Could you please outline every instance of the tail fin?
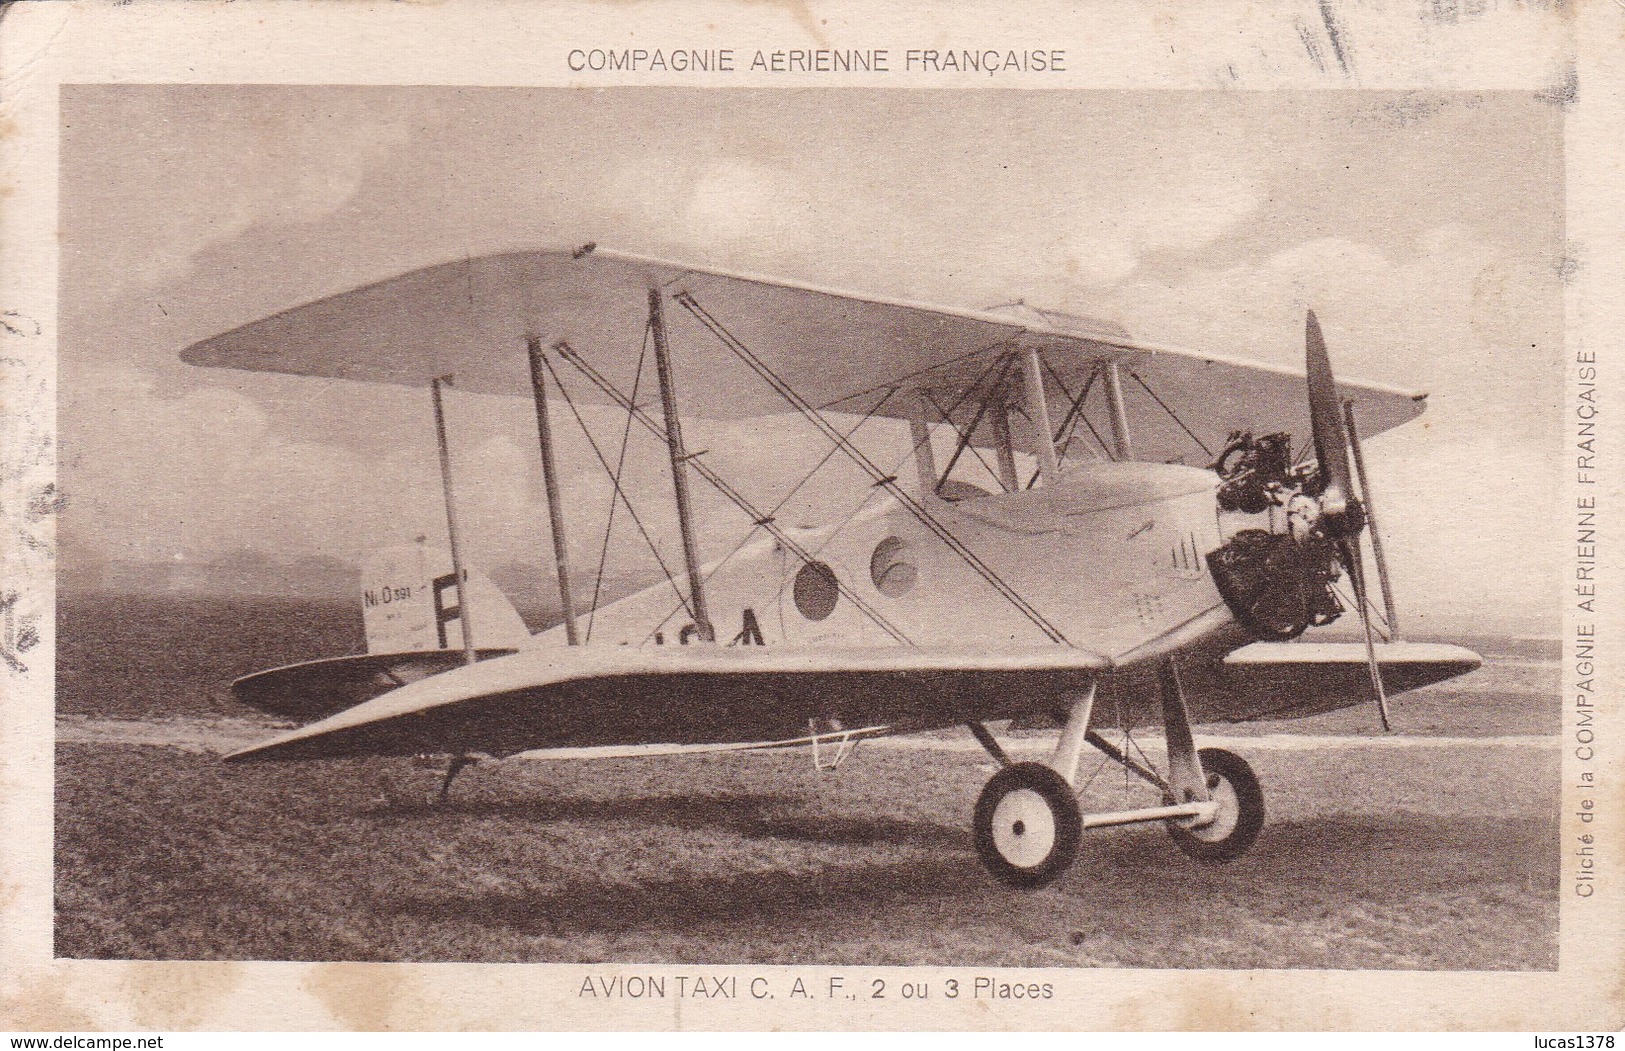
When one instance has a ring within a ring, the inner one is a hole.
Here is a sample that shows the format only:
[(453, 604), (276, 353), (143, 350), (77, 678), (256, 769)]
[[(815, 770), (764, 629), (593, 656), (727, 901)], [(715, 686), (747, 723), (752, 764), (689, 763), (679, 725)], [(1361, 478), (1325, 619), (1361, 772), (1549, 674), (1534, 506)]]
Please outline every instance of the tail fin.
[(529, 642), (530, 633), (509, 600), (481, 571), (464, 566), (465, 586), (459, 587), (454, 575), (449, 551), (420, 542), (376, 551), (362, 566), (363, 617), (368, 653), (396, 653), (459, 648), (463, 646), (460, 602), (468, 601), (474, 643), (480, 648), (519, 648)]

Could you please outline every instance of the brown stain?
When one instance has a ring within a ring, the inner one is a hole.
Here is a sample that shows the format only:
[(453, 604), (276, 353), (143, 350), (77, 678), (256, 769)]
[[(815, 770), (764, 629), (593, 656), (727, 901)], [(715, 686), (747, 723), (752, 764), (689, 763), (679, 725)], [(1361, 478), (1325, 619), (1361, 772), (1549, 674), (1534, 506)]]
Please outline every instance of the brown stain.
[(429, 999), (421, 979), (402, 964), (334, 963), (314, 965), (301, 981), (302, 986), (321, 1003), (343, 1028), (353, 1031), (407, 1031), (448, 1029), (445, 1005)]
[[(1599, 1019), (1593, 1024), (1593, 1028), (1617, 1033), (1625, 1028), (1625, 946), (1618, 946), (1611, 960), (1612, 970), (1602, 991), (1603, 1001)], [(1608, 813), (1614, 816), (1599, 831), (1609, 832), (1617, 843), (1620, 829), (1619, 815), (1625, 808), (1625, 778), (1617, 772), (1604, 773), (1600, 779), (1599, 794)], [(1617, 901), (1617, 895), (1620, 875), (1618, 867), (1610, 866), (1610, 871), (1603, 873), (1609, 882), (1599, 886), (1599, 893)]]
[(1111, 1010), (1111, 1019), (1107, 1029), (1118, 1032), (1143, 1032), (1147, 1029), (1146, 1015), (1140, 999), (1132, 998), (1113, 1004)]
[(1256, 1012), (1245, 1009), (1231, 990), (1221, 984), (1202, 977), (1190, 982), (1181, 994), (1178, 1019), (1174, 1027), (1184, 1031), (1197, 1031), (1210, 1032), (1257, 1028)]
[(1625, 967), (1615, 971), (1611, 985), (1605, 992), (1607, 1007), (1611, 1010), (1597, 1027), (1613, 1033), (1625, 1028)]
[(100, 1028), (96, 1020), (68, 1000), (63, 991), (64, 981), (54, 973), (25, 984), (14, 996), (0, 997), (0, 1027), (19, 1032), (40, 1032), (74, 1030), (90, 1032)]
[[(1167, 1029), (1190, 1032), (1252, 1031), (1297, 1028), (1303, 1024), (1302, 1020), (1268, 1002), (1268, 982), (1260, 987), (1253, 976), (1233, 974), (1214, 976), (1193, 972), (1182, 976), (1173, 1014), (1169, 1016), (1167, 1000), (1160, 994), (1126, 1000), (1113, 1005), (1110, 1028), (1119, 1031), (1144, 1031), (1150, 1029)], [(1337, 1009), (1328, 1005), (1321, 1017), (1327, 1027), (1336, 1028), (1342, 1023), (1335, 1021), (1340, 1015)]]
[(212, 1018), (209, 1028), (221, 1028), (216, 1011), (227, 997), (243, 983), (243, 964), (232, 962), (137, 962), (129, 964), (121, 984), (138, 1027), (156, 1029), (197, 1029)]

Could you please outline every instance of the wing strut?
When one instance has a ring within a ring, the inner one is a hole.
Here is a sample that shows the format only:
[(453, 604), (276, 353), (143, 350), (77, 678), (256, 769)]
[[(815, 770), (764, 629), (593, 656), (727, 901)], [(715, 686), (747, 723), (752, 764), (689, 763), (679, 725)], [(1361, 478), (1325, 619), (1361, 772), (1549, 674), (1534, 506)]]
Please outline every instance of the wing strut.
[(687, 291), (675, 293), (674, 298), (712, 333), (717, 339), (757, 373), (759, 377), (816, 427), (857, 466), (872, 478), (876, 487), (884, 488), (912, 515), (1053, 642), (1068, 646), (1072, 645), (1061, 630), (1017, 592), (956, 535), (939, 521), (898, 483), (895, 476), (887, 473), (836, 429), (821, 413), (771, 369), (759, 356), (724, 327)]
[(1028, 413), (1034, 423), (1036, 432), (1034, 438), (1037, 448), (1041, 477), (1046, 486), (1054, 485), (1059, 479), (1059, 465), (1052, 434), (1052, 426), (1044, 381), (1042, 358), (1037, 348), (1028, 348), (1025, 357), (1025, 373)]
[(562, 614), (568, 645), (580, 645), (571, 590), (568, 553), (546, 396), (544, 351), (539, 337), (532, 336), (527, 339), (530, 370), (537, 420), (540, 451)]
[(910, 436), (917, 468), (921, 495), (922, 499), (935, 495), (937, 479), (930, 415), (931, 399), (923, 390), (916, 394), (917, 408), (916, 414), (910, 417)]
[[(696, 473), (801, 561), (810, 563), (815, 560), (815, 553), (808, 550), (776, 523), (774, 516), (757, 508), (740, 492), (701, 461), (690, 459)], [(658, 423), (626, 394), (613, 384), (565, 340), (560, 339), (552, 346), (559, 354), (657, 440), (666, 441), (667, 436)], [(836, 584), (838, 591), (895, 641), (911, 647), (916, 644), (856, 592), (838, 578)]]
[(670, 457), (678, 521), (691, 595), (691, 606), (699, 639), (706, 642), (715, 642), (715, 632), (706, 611), (687, 483), (687, 455), (684, 449), (677, 409), (661, 291), (653, 286), (648, 293), (649, 315), (653, 337), (657, 376), (660, 389), (666, 437)]
[[(932, 492), (937, 492), (953, 472), (967, 448), (977, 460), (997, 480), (997, 472), (983, 458), (972, 443), (975, 432), (995, 401), (1014, 359), (1009, 355), (1001, 355), (993, 361), (954, 404), (944, 411), (927, 390), (922, 390), (923, 396), (930, 400), (939, 417), (955, 431), (959, 439), (946, 467), (941, 471)], [(961, 430), (952, 418), (954, 412), (962, 406), (996, 367), (998, 375), (981, 399), (976, 413), (967, 427)]]
[(1117, 362), (1109, 362), (1105, 367), (1105, 375), (1111, 423), (1115, 461), (1127, 461), (1133, 459), (1133, 450), (1121, 379), (1121, 368)]
[(461, 550), (458, 510), (453, 482), (443, 403), (442, 388), (451, 383), (451, 376), (433, 378), (431, 385), (432, 402), (443, 488), (445, 509), (454, 575), (458, 590), (458, 606), (465, 662), (470, 665), (476, 664), (477, 656), (472, 629), (468, 580)]
[(1010, 409), (1001, 390), (989, 420), (993, 430), (998, 468), (999, 483), (1005, 492), (1013, 492), (1017, 490), (1018, 484), (1008, 417)]
[[(1044, 363), (1042, 367), (1069, 402), (1070, 406), (1059, 427), (1054, 433), (1052, 444), (1056, 451), (1058, 465), (1066, 460), (1080, 422), (1087, 428), (1104, 454), (1109, 458), (1111, 453), (1103, 440), (1082, 410), (1096, 381), (1104, 369), (1104, 365), (1097, 365), (1090, 373), (1079, 393), (1074, 397), (1066, 384), (1048, 364)], [(1036, 470), (1026, 484), (1026, 489), (1032, 489), (1041, 475)]]

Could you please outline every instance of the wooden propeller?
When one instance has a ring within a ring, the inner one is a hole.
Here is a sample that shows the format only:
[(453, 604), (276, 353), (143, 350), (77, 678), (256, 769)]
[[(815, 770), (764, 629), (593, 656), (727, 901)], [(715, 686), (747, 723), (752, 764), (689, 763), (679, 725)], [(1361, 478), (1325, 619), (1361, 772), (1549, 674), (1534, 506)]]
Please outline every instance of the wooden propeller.
[(1366, 523), (1366, 513), (1355, 493), (1348, 438), (1335, 381), (1321, 328), (1312, 309), (1306, 319), (1306, 371), (1312, 435), (1322, 480), (1320, 526), (1335, 545), (1340, 559), (1349, 575), (1364, 632), (1371, 685), (1384, 732), (1391, 728), (1380, 664), (1377, 659), (1360, 542)]

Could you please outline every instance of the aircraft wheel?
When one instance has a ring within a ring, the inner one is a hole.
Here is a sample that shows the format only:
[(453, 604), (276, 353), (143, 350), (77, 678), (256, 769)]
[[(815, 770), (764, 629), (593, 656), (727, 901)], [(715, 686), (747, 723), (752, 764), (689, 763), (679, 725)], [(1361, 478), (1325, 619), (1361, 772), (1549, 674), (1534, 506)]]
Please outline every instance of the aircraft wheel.
[(990, 779), (976, 803), (973, 824), (976, 849), (981, 860), (995, 878), (1009, 885), (1026, 888), (1042, 887), (1056, 880), (1075, 861), (1082, 834), (1082, 814), (1071, 785), (1058, 773), (1042, 763), (1024, 762), (1006, 766)]
[(1262, 789), (1249, 764), (1239, 756), (1224, 749), (1208, 748), (1199, 751), (1202, 768), (1206, 774), (1210, 796), (1219, 806), (1214, 820), (1203, 826), (1192, 826), (1187, 818), (1167, 821), (1168, 831), (1183, 852), (1199, 861), (1220, 862), (1231, 860), (1246, 852), (1257, 838), (1266, 817)]

